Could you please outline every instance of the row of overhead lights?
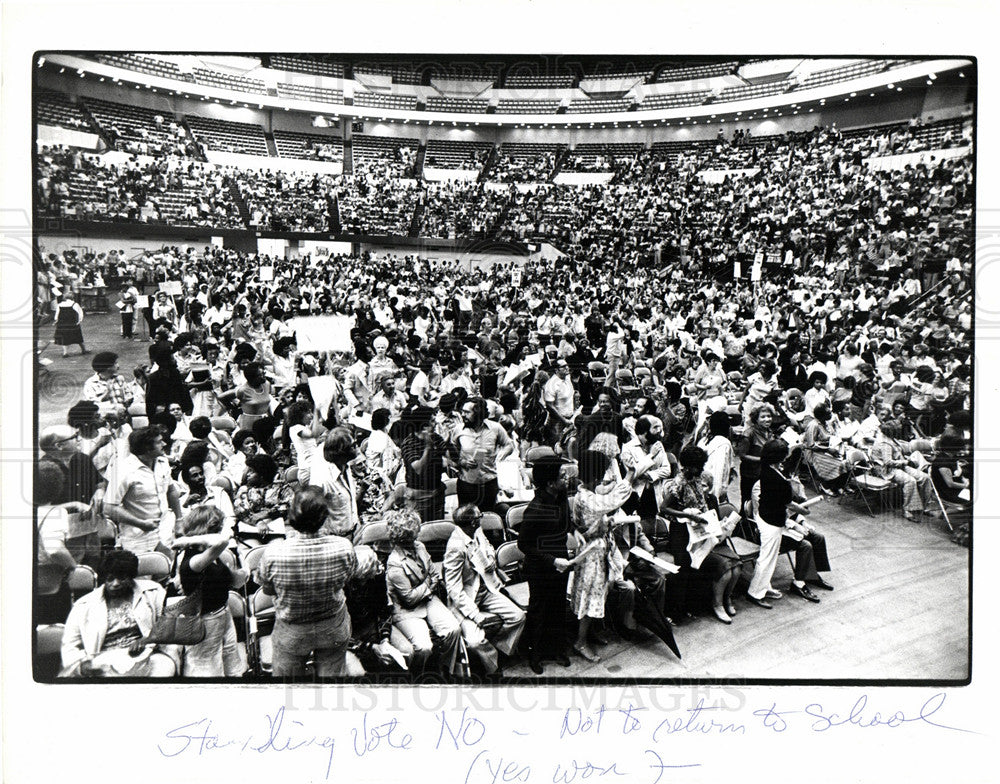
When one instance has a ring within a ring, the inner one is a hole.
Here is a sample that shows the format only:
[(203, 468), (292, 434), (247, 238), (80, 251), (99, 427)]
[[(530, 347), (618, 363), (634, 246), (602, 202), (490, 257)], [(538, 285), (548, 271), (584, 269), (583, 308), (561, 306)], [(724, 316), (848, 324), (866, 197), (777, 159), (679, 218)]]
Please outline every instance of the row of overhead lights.
[[(194, 96), (178, 91), (170, 90), (171, 94), (191, 99), (196, 97), (203, 101), (213, 100), (217, 105), (222, 102), (219, 98), (210, 99), (206, 96)], [(784, 116), (783, 112), (774, 108), (764, 108), (761, 114), (762, 119), (769, 119), (769, 112), (774, 111), (773, 116), (779, 117)], [(619, 127), (619, 121), (610, 122), (588, 123), (590, 128), (597, 126), (602, 128)], [(756, 112), (745, 118), (741, 116), (743, 112), (738, 110), (733, 117), (733, 121), (755, 120), (758, 116)], [(794, 102), (788, 106), (791, 115), (797, 115), (805, 108)], [(651, 126), (672, 125), (674, 121), (666, 120), (648, 121)], [(886, 85), (887, 90), (901, 92), (903, 87), (891, 82)], [(526, 128), (535, 127), (534, 123), (514, 123), (508, 127)], [(689, 122), (696, 126), (700, 121), (689, 116), (678, 124), (682, 126)], [(926, 85), (932, 85), (937, 77), (933, 72), (927, 76)], [(645, 127), (646, 121), (626, 123), (630, 127)], [(471, 123), (462, 122), (462, 127), (480, 126), (481, 122), (475, 121)], [(856, 92), (851, 92), (849, 96), (844, 97), (845, 103), (858, 96)], [(711, 125), (710, 120), (715, 120), (718, 115), (712, 114), (709, 119), (703, 119), (704, 124)], [(823, 98), (818, 101), (820, 107), (826, 107), (827, 98)], [(158, 89), (145, 82), (145, 87), (155, 93)], [(45, 63), (45, 58), (40, 56), (37, 67), (42, 67)], [(86, 75), (83, 69), (77, 69), (77, 74), (82, 78)], [(111, 77), (115, 84), (121, 84), (121, 80), (116, 77)], [(425, 121), (428, 126), (434, 125), (435, 121), (429, 119)], [(450, 121), (451, 127), (458, 127), (458, 121)], [(251, 104), (243, 102), (242, 106), (247, 109), (251, 108)], [(568, 125), (564, 126), (553, 123), (551, 127), (573, 127)], [(549, 128), (550, 123), (542, 123), (541, 128)], [(815, 107), (809, 107), (807, 113), (815, 112)], [(230, 99), (230, 105), (234, 106), (239, 102)], [(959, 73), (959, 78), (966, 78), (964, 71)], [(263, 109), (264, 105), (258, 102), (257, 109)], [(404, 118), (402, 123), (407, 124), (412, 120)], [(66, 68), (61, 66), (60, 73), (66, 73)], [(725, 123), (727, 118), (722, 117), (718, 122)], [(99, 77), (99, 82), (104, 82), (106, 77)], [(876, 93), (870, 92), (868, 97), (875, 97)], [(449, 121), (438, 121), (443, 125), (447, 125)], [(141, 89), (141, 85), (137, 83), (134, 89)], [(379, 117), (379, 121), (385, 122), (387, 118)], [(289, 107), (283, 107), (285, 112), (290, 111)]]

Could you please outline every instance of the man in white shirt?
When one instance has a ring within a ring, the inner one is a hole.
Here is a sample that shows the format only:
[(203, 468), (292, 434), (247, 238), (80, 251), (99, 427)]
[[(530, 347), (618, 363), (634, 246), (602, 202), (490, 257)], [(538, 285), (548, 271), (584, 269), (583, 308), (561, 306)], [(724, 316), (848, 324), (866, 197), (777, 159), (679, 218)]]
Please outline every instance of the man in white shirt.
[(329, 515), (322, 532), (351, 539), (361, 526), (357, 503), (358, 493), (349, 465), (358, 455), (358, 449), (351, 431), (346, 426), (333, 428), (327, 435), (322, 448), (314, 450), (309, 465), (309, 483), (321, 488), (330, 505)]
[(559, 357), (555, 363), (555, 373), (546, 383), (543, 390), (543, 401), (548, 411), (548, 424), (550, 441), (554, 444), (558, 442), (566, 428), (571, 425), (574, 417), (574, 390), (570, 377), (570, 370), (566, 357)]
[(170, 552), (161, 542), (170, 539), (176, 519), (180, 516), (180, 492), (171, 479), (169, 464), (165, 455), (165, 441), (156, 426), (135, 429), (128, 437), (130, 455), (118, 464), (109, 480), (109, 488), (104, 500), (104, 514), (119, 526), (119, 543), (122, 548), (140, 554), (159, 549)]

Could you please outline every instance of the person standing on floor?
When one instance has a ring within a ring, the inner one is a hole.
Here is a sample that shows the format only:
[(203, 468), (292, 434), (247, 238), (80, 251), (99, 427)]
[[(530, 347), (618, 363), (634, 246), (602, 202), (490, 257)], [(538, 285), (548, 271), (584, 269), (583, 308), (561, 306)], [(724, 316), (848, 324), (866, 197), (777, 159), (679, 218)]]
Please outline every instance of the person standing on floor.
[(73, 345), (79, 345), (81, 350), (81, 356), (89, 353), (85, 346), (81, 325), (84, 318), (84, 312), (81, 306), (76, 302), (72, 291), (67, 288), (64, 292), (56, 308), (56, 328), (53, 342), (62, 347), (62, 356), (67, 357), (67, 347)]
[(525, 637), (528, 647), (529, 666), (536, 675), (543, 674), (542, 660), (550, 659), (568, 668), (566, 614), (568, 575), (571, 564), (568, 558), (567, 539), (571, 525), (564, 460), (555, 456), (546, 456), (536, 460), (531, 470), (536, 495), (525, 510), (519, 531), (518, 546), (525, 556), (524, 567), (530, 591)]
[(307, 660), (312, 656), (317, 677), (346, 675), (346, 653), (351, 634), (351, 624), (343, 588), (356, 570), (357, 560), (352, 544), (343, 537), (321, 533), (328, 514), (327, 502), (321, 489), (311, 486), (298, 491), (291, 502), (286, 522), (299, 535), (267, 545), (256, 573), (256, 580), (264, 592), (275, 597), (276, 621), (273, 633), (273, 673), (275, 677), (300, 676), (304, 674)]

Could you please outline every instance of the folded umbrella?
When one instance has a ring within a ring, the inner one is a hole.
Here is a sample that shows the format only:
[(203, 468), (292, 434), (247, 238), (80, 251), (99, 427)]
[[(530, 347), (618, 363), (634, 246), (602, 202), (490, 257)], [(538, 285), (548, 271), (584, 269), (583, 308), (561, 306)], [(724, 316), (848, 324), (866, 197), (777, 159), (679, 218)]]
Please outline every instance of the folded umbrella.
[(641, 584), (637, 583), (634, 598), (633, 615), (636, 621), (662, 640), (678, 658), (682, 658), (680, 651), (673, 634), (671, 624), (656, 603), (645, 592)]

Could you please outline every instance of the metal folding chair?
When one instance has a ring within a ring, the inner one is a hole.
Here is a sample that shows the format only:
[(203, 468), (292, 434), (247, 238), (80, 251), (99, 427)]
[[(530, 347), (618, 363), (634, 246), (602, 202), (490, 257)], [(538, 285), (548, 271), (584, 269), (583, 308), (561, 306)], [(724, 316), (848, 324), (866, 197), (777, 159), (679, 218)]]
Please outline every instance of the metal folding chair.
[(526, 581), (521, 580), (521, 567), (525, 556), (514, 541), (503, 543), (497, 550), (497, 568), (510, 580), (503, 586), (503, 592), (516, 604), (523, 609), (527, 609), (529, 598), (529, 587)]

